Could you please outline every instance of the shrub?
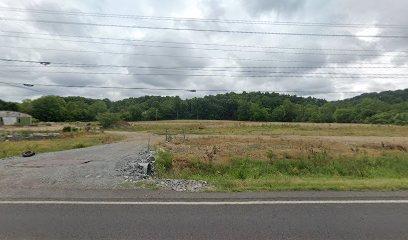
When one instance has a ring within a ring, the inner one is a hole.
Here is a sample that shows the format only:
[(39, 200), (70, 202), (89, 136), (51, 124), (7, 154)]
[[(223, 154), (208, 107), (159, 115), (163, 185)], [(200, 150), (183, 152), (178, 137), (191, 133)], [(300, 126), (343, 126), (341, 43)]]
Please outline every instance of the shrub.
[(72, 131), (72, 127), (70, 126), (66, 126), (61, 130), (64, 132), (71, 132)]
[(272, 163), (274, 156), (275, 156), (273, 151), (271, 150), (267, 150), (266, 154), (268, 159), (270, 163)]
[(77, 148), (75, 149), (80, 148), (84, 148), (87, 146), (83, 143), (76, 143), (74, 146), (74, 148)]

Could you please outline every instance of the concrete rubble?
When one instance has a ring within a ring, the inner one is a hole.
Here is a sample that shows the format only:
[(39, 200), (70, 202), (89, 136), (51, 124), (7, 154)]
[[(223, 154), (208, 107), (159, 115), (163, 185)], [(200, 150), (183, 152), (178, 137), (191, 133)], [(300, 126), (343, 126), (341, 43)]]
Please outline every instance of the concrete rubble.
[(118, 168), (117, 171), (119, 171), (121, 175), (123, 175), (126, 182), (136, 182), (148, 179), (151, 179), (154, 174), (154, 164), (155, 160), (153, 151), (144, 151), (139, 153), (139, 155), (133, 156), (129, 156), (124, 165)]
[(194, 180), (161, 179), (154, 177), (155, 171), (155, 162), (154, 151), (144, 151), (139, 153), (139, 155), (133, 156), (129, 156), (126, 160), (122, 166), (116, 169), (124, 178), (125, 182), (134, 183), (145, 181), (153, 182), (159, 187), (163, 189), (170, 190), (179, 191), (196, 192), (208, 190), (213, 189), (213, 186), (204, 181)]
[(60, 133), (26, 133), (28, 134), (20, 133), (16, 133), (12, 134), (0, 134), (0, 141), (14, 140), (18, 140), (37, 139), (46, 139), (62, 137)]

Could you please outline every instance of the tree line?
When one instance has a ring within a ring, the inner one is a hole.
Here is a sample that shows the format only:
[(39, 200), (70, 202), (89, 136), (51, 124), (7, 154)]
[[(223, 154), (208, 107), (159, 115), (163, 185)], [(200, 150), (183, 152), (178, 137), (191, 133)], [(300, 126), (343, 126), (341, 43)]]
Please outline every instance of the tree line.
[(117, 101), (111, 101), (107, 99), (93, 99), (81, 97), (70, 97), (44, 96), (33, 100), (27, 99), (20, 103), (0, 101), (0, 110), (18, 111), (30, 114), (40, 121), (54, 122), (75, 121), (96, 121), (99, 115), (108, 114), (122, 120), (129, 121), (141, 121), (187, 119), (226, 120), (261, 121), (333, 123), (331, 122), (347, 123), (408, 124), (408, 89), (402, 90), (363, 94), (356, 97), (338, 101), (328, 101), (321, 99), (309, 97), (303, 97), (273, 93), (251, 92), (221, 94), (189, 99), (182, 99), (178, 97), (146, 96), (135, 98), (129, 98)]

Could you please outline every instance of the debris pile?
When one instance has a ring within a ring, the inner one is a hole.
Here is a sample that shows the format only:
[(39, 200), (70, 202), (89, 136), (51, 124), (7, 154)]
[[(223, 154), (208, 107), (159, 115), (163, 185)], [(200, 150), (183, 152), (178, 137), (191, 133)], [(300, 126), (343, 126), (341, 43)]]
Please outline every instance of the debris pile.
[(167, 190), (195, 192), (203, 191), (213, 189), (213, 186), (204, 181), (194, 180), (161, 179), (154, 178), (154, 167), (155, 159), (153, 151), (144, 151), (135, 156), (129, 156), (123, 165), (117, 169), (120, 175), (124, 177), (125, 182), (135, 183), (145, 181), (147, 180), (152, 182), (161, 188)]
[(152, 178), (152, 176), (154, 173), (154, 162), (155, 160), (153, 151), (143, 151), (145, 152), (140, 152), (139, 155), (135, 156), (134, 158), (127, 161), (124, 165), (124, 166), (116, 170), (121, 171), (121, 175), (123, 175), (126, 182), (136, 182)]

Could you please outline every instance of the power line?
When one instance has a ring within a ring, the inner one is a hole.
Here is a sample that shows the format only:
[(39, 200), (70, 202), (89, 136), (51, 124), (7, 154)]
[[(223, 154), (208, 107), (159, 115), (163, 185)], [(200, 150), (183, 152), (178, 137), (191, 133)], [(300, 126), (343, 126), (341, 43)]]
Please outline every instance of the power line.
[[(205, 66), (153, 66), (131, 65), (98, 64), (77, 63), (57, 62), (53, 61), (51, 65), (47, 65), (47, 68), (73, 68), (77, 67), (82, 68), (97, 68), (101, 67), (114, 68), (130, 68), (143, 69), (166, 70), (196, 70), (219, 71), (232, 71), (229, 69), (272, 69), (276, 68), (283, 69), (345, 69), (359, 69), (363, 68), (372, 69), (403, 69), (408, 68), (408, 66), (386, 66), (382, 65), (376, 66), (370, 66), (371, 64), (366, 65), (356, 64), (360, 66), (318, 66), (320, 67), (312, 66), (279, 66), (275, 65), (267, 66)], [(0, 59), (0, 61), (16, 62), (29, 63), (43, 63), (43, 61), (38, 61), (15, 59)], [(0, 67), (31, 68), (42, 68), (42, 66), (32, 65), (0, 65)], [(51, 62), (46, 62), (50, 64)]]
[[(315, 48), (293, 47), (269, 46), (252, 45), (232, 44), (204, 43), (190, 42), (168, 41), (148, 40), (142, 39), (120, 38), (103, 37), (71, 35), (63, 34), (39, 33), (32, 32), (6, 31), (0, 30), (0, 32), (6, 33), (17, 34), (24, 34), (37, 35), (52, 36), (61, 37), (80, 38), (91, 39), (108, 40), (123, 41), (136, 42), (159, 43), (181, 45), (194, 45), (207, 46), (230, 47), (245, 48), (268, 49), (274, 49), (297, 50), (309, 50), (313, 51), (317, 50), (318, 51), (322, 50), (327, 51), (336, 51), (367, 52), (378, 52), (378, 50), (372, 49), (356, 49), (334, 48)], [(408, 52), (408, 50), (400, 50), (397, 52)], [(51, 39), (60, 41), (62, 39)], [(388, 52), (394, 52), (392, 51), (382, 50)], [(42, 37), (37, 39), (43, 39)], [(27, 36), (23, 36), (27, 38)]]
[(225, 90), (198, 90), (182, 88), (157, 88), (137, 87), (130, 87), (110, 86), (102, 86), (82, 85), (66, 85), (50, 84), (46, 84), (34, 83), (36, 84), (17, 82), (19, 83), (1, 82), (0, 83), (5, 84), (19, 84), (23, 86), (33, 87), (37, 86), (48, 87), (53, 87), (74, 88), (84, 88), (105, 89), (112, 89), (133, 90), (147, 90), (168, 91), (185, 91), (189, 92), (206, 91), (227, 91)]
[[(325, 62), (319, 61), (293, 60), (271, 59), (262, 59), (242, 58), (220, 57), (198, 56), (177, 55), (159, 54), (134, 53), (122, 52), (95, 51), (91, 50), (85, 50), (63, 49), (47, 48), (29, 47), (7, 46), (0, 46), (0, 48), (19, 49), (25, 49), (47, 51), (55, 51), (64, 52), (81, 53), (83, 54), (86, 53), (103, 54), (122, 55), (138, 56), (157, 57), (164, 57), (179, 58), (200, 59), (223, 60), (253, 61), (256, 62), (270, 62), (293, 63), (306, 63), (327, 64), (346, 64), (350, 63), (346, 61), (340, 62)], [(368, 65), (378, 65), (384, 63), (371, 63)]]
[(221, 19), (199, 18), (183, 18), (179, 17), (157, 16), (126, 15), (122, 14), (114, 14), (82, 12), (76, 12), (60, 11), (40, 9), (27, 9), (4, 7), (0, 7), (0, 9), (4, 11), (25, 12), (30, 12), (43, 14), (64, 15), (73, 15), (110, 18), (121, 18), (128, 19), (128, 18), (144, 20), (172, 21), (178, 21), (187, 22), (191, 21), (198, 22), (214, 22), (219, 23), (240, 24), (244, 24), (275, 25), (283, 25), (285, 26), (290, 25), (294, 26), (317, 27), (336, 27), (365, 28), (369, 27), (382, 28), (408, 28), (408, 25), (396, 24), (379, 24), (357, 23), (340, 23), (318, 22), (284, 21), (263, 21), (255, 20), (233, 19)]
[(0, 82), (0, 84), (1, 84), (11, 87), (23, 89), (31, 91), (41, 93), (43, 93), (48, 94), (44, 92), (39, 90), (30, 88), (30, 87), (20, 86), (10, 83), (2, 82)]
[[(234, 72), (251, 72), (270, 73), (274, 73), (269, 71), (251, 70), (239, 70), (242, 69), (273, 69), (277, 68), (282, 69), (404, 69), (408, 68), (408, 66), (321, 66), (323, 67), (307, 66), (233, 66), (235, 67), (229, 66), (222, 67), (190, 66), (183, 67), (175, 66), (146, 66), (124, 65), (98, 64), (79, 64), (61, 63), (57, 63), (53, 62), (51, 66), (47, 66), (47, 70), (49, 68), (132, 68), (136, 69), (159, 70), (175, 70), (179, 71), (194, 70), (200, 71), (221, 72), (229, 71)], [(23, 68), (43, 68), (45, 67), (33, 65), (0, 65), (0, 67)]]
[(22, 60), (10, 59), (0, 58), (0, 61), (13, 62), (31, 63), (38, 63), (42, 65), (49, 65), (50, 63), (51, 62), (43, 61), (36, 61), (26, 60)]
[(5, 71), (1, 71), (4, 73), (29, 73), (52, 74), (72, 74), (95, 75), (116, 75), (139, 76), (176, 76), (199, 77), (220, 77), (243, 78), (302, 78), (306, 77), (321, 78), (379, 78), (387, 79), (402, 78), (407, 78), (408, 74), (357, 74), (341, 73), (341, 74), (346, 76), (338, 76), (340, 73), (308, 73), (286, 72), (270, 72), (276, 74), (302, 74), (300, 75), (239, 75), (217, 74), (193, 74), (171, 73), (137, 73), (103, 72), (85, 72), (63, 71), (42, 71), (10, 70)]
[[(155, 45), (137, 44), (121, 43), (105, 42), (101, 42), (81, 40), (61, 39), (44, 38), (38, 37), (20, 36), (4, 35), (0, 35), (0, 37), (20, 38), (31, 39), (47, 40), (58, 41), (75, 42), (80, 43), (87, 43), (109, 45), (116, 45), (125, 46), (140, 47), (159, 48), (182, 49), (205, 50), (213, 51), (232, 52), (242, 52), (259, 53), (270, 54), (268, 53), (277, 54), (283, 54), (306, 55), (322, 55), (327, 56), (325, 55), (344, 56), (356, 56), (356, 53), (335, 53), (313, 52), (296, 52), (274, 51), (251, 50), (235, 49), (230, 49), (208, 48), (197, 47), (175, 46)], [(408, 57), (408, 56), (404, 55), (397, 55), (375, 54), (358, 54), (358, 56), (363, 57), (378, 57), (383, 56), (404, 57)], [(408, 51), (397, 51), (404, 53), (408, 52)], [(275, 47), (275, 49), (280, 49), (279, 47)]]
[(251, 31), (229, 30), (212, 29), (190, 28), (167, 27), (132, 25), (107, 24), (93, 23), (73, 22), (65, 21), (43, 20), (25, 19), (13, 18), (9, 18), (3, 17), (2, 19), (11, 21), (24, 22), (32, 22), (52, 24), (78, 25), (88, 26), (103, 27), (126, 28), (140, 29), (157, 30), (166, 30), (183, 31), (206, 32), (226, 33), (237, 34), (247, 34), (270, 35), (278, 35), (312, 37), (348, 37), (357, 38), (355, 37), (364, 38), (393, 38), (404, 39), (408, 38), (408, 35), (381, 35), (343, 34), (334, 34), (312, 33), (286, 32), (278, 32), (256, 31)]
[[(4, 82), (0, 82), (0, 83), (5, 84), (19, 84), (23, 86), (28, 86), (33, 87), (37, 86), (46, 87), (50, 87), (73, 88), (82, 88), (103, 89), (107, 89), (130, 90), (141, 90), (164, 91), (176, 91), (199, 92), (238, 92), (242, 90), (222, 89), (199, 89), (177, 88), (160, 88), (138, 87), (132, 87), (110, 86), (105, 86), (83, 85), (72, 85), (50, 84), (41, 84), (39, 83), (31, 84), (19, 82), (18, 83)], [(320, 94), (333, 93), (340, 93), (359, 94), (366, 93), (358, 91), (354, 92), (355, 91), (344, 92), (314, 91), (309, 90), (256, 90), (253, 92), (265, 92), (288, 93), (316, 93)]]

